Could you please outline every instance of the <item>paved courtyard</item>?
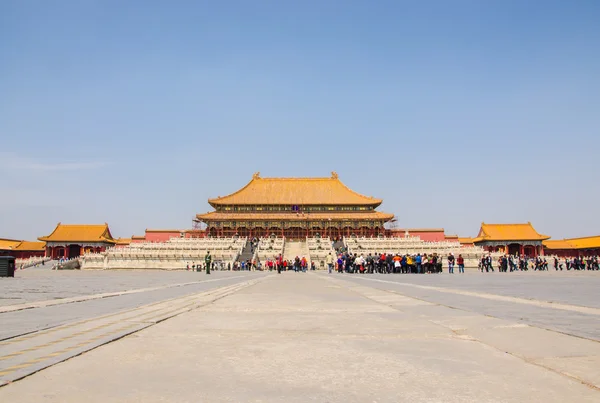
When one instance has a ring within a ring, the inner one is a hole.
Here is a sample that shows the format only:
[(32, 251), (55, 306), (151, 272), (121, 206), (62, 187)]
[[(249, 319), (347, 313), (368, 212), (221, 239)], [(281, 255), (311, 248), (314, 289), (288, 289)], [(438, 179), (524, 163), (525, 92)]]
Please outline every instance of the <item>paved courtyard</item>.
[(15, 279), (0, 279), (3, 298), (0, 308), (0, 401), (39, 402), (166, 402), (400, 402), (524, 402), (595, 402), (600, 400), (600, 273), (588, 272), (467, 273), (463, 275), (359, 275), (311, 273), (214, 272), (211, 276), (190, 272), (130, 271), (80, 271), (60, 272), (39, 269), (19, 271)]

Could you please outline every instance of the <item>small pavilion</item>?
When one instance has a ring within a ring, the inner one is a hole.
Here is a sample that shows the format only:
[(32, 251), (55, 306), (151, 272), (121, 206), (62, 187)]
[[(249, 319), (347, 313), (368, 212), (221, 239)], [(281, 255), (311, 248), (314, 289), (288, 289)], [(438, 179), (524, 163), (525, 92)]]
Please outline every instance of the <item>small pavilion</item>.
[(55, 229), (50, 235), (38, 238), (41, 241), (46, 241), (46, 256), (56, 259), (63, 258), (74, 258), (78, 257), (86, 252), (101, 252), (115, 245), (116, 241), (112, 236), (109, 229), (108, 224), (94, 225), (69, 225), (58, 223)]
[(550, 237), (537, 232), (529, 221), (528, 223), (510, 224), (490, 224), (482, 223), (479, 233), (472, 241), (474, 245), (481, 246), (486, 250), (490, 252), (502, 252), (513, 255), (516, 254), (534, 257), (544, 255), (543, 241), (547, 241)]

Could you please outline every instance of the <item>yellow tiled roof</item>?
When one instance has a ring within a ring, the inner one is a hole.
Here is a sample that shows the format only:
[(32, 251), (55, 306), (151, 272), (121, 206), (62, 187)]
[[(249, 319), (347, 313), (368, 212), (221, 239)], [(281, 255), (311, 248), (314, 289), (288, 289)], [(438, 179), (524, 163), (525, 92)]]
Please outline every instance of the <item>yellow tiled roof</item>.
[(339, 180), (337, 175), (334, 171), (331, 177), (325, 178), (261, 178), (257, 172), (248, 184), (241, 189), (227, 196), (215, 198), (208, 201), (212, 206), (219, 205), (337, 205), (371, 205), (376, 206), (381, 204), (382, 200), (362, 195), (350, 189)]
[(15, 249), (15, 250), (26, 251), (44, 251), (46, 247), (46, 243), (44, 242), (28, 241), (22, 241)]
[(344, 213), (340, 212), (334, 213), (312, 213), (308, 214), (282, 213), (234, 213), (212, 212), (196, 215), (197, 219), (202, 220), (219, 220), (242, 221), (253, 220), (257, 221), (262, 220), (285, 221), (316, 221), (341, 220), (390, 220), (394, 215), (376, 211), (370, 211), (362, 213)]
[(546, 248), (551, 249), (557, 250), (562, 249), (600, 249), (600, 236), (592, 236), (590, 237), (568, 238), (569, 239), (544, 241), (543, 244)]
[(472, 242), (497, 241), (513, 241), (536, 240), (545, 240), (551, 237), (544, 235), (538, 233), (529, 222), (522, 224), (490, 224), (482, 223), (478, 236)]
[(41, 251), (45, 250), (45, 242), (25, 241), (16, 240), (8, 239), (0, 239), (0, 250), (7, 250), (30, 251)]
[(543, 246), (549, 249), (559, 250), (560, 249), (575, 249), (574, 245), (570, 244), (568, 241), (564, 240), (546, 240), (544, 241), (543, 242)]
[(475, 238), (467, 237), (458, 237), (458, 239), (459, 243), (464, 244), (472, 244), (474, 239)]
[(120, 238), (116, 239), (116, 244), (121, 245), (129, 245), (131, 243), (132, 239), (130, 238)]
[(591, 249), (600, 248), (600, 236), (593, 236), (589, 237), (572, 238), (566, 239), (569, 243), (573, 245), (578, 249)]
[(37, 238), (42, 241), (61, 242), (102, 242), (115, 243), (115, 241), (110, 233), (108, 224), (96, 225), (67, 225), (59, 223), (55, 229), (49, 236)]
[(18, 246), (22, 241), (21, 241), (14, 239), (0, 238), (0, 250), (12, 250)]
[(22, 242), (21, 240), (17, 240), (0, 238), (0, 250), (13, 250)]

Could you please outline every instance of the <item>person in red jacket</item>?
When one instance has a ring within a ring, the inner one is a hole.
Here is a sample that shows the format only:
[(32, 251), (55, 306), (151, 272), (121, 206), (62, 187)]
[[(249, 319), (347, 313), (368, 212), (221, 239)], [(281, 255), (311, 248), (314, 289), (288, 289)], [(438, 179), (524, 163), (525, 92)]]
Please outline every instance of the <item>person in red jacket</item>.
[(459, 273), (464, 273), (464, 259), (460, 253), (457, 259), (457, 264), (459, 268)]

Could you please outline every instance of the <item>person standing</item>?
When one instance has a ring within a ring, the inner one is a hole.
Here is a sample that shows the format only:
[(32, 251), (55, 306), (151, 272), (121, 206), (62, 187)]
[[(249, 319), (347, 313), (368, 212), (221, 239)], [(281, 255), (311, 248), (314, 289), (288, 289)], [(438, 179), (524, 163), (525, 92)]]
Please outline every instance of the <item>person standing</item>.
[(210, 251), (207, 251), (207, 253), (204, 260), (205, 260), (206, 270), (206, 274), (210, 274), (211, 265), (212, 261), (212, 256), (210, 255)]
[(457, 259), (457, 262), (459, 270), (459, 273), (463, 273), (464, 275), (464, 259), (460, 253)]
[(333, 265), (334, 260), (332, 255), (330, 251), (329, 253), (326, 257), (326, 263), (328, 267), (328, 273), (330, 274), (332, 273)]
[(344, 261), (341, 254), (340, 254), (337, 260), (337, 265), (338, 273), (343, 273), (344, 265)]
[(455, 259), (453, 255), (453, 253), (450, 253), (447, 258), (448, 262), (449, 272), (451, 274), (453, 274), (454, 262), (455, 264)]

